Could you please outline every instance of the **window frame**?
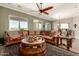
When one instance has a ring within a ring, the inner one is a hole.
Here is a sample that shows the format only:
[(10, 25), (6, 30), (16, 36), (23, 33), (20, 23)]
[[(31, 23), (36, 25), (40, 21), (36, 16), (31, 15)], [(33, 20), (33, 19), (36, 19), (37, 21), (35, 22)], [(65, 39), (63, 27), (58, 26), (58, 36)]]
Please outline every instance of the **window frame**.
[[(35, 19), (34, 18), (33, 23), (33, 30), (43, 30), (43, 21), (41, 20)], [(39, 27), (41, 23), (41, 26), (42, 24), (41, 28)], [(34, 20), (35, 20), (37, 21), (35, 22)], [(37, 23), (38, 27), (36, 25)], [(37, 28), (36, 29), (36, 27), (37, 27)]]
[[(51, 23), (47, 22), (46, 21), (44, 26), (46, 31), (49, 30), (51, 30), (51, 25), (52, 27)], [(48, 25), (50, 25), (50, 29), (48, 29)], [(47, 27), (47, 28), (46, 29), (46, 27)]]
[[(27, 22), (27, 29), (23, 29), (25, 30), (28, 30), (28, 24), (29, 26), (28, 22), (29, 23), (27, 19), (28, 18), (24, 18), (12, 15), (8, 15), (8, 30), (11, 31), (17, 31), (21, 29), (20, 27), (20, 22), (23, 21)], [(18, 27), (19, 25), (18, 30), (10, 30), (9, 27), (9, 19), (10, 21), (12, 17), (13, 18), (15, 18), (11, 20), (16, 20), (19, 22), (19, 24)]]
[[(62, 24), (57, 24), (57, 27), (61, 28), (59, 29), (69, 29), (69, 28), (69, 24), (67, 23), (60, 23)], [(68, 26), (68, 27), (65, 28), (65, 25), (64, 28), (60, 26), (64, 24), (67, 24)]]
[[(18, 31), (19, 29), (19, 21), (15, 20), (9, 20), (9, 31)], [(13, 27), (10, 26), (10, 21), (17, 21), (18, 23), (17, 28)], [(12, 30), (13, 29), (15, 30)]]

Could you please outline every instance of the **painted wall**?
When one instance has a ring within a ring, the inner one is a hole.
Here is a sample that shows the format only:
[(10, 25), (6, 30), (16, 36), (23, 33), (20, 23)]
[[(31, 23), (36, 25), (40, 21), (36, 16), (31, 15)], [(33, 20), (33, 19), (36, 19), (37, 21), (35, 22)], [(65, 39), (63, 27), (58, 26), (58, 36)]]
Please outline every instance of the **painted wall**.
[[(73, 18), (73, 29), (75, 34), (75, 38), (79, 39), (79, 16), (77, 16)], [(75, 29), (74, 24), (76, 24), (77, 25)]]
[(8, 30), (9, 28), (9, 21), (8, 16), (11, 15), (12, 15), (16, 16), (21, 17), (28, 20), (29, 23), (28, 26), (29, 24), (28, 28), (29, 30), (33, 30), (33, 19), (37, 19), (42, 20), (45, 22), (49, 22), (52, 23), (52, 22), (39, 18), (29, 15), (16, 11), (6, 8), (0, 6), (0, 36), (3, 36), (4, 31)]

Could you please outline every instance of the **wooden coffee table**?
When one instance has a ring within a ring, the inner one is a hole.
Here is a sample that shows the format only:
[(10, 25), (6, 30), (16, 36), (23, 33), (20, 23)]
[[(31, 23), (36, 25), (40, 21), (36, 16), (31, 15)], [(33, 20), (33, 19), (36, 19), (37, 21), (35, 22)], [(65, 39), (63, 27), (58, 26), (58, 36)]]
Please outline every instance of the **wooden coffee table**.
[(19, 54), (23, 56), (41, 56), (46, 54), (46, 45), (45, 40), (40, 40), (33, 42), (27, 42), (26, 39), (23, 39), (21, 42), (19, 49)]

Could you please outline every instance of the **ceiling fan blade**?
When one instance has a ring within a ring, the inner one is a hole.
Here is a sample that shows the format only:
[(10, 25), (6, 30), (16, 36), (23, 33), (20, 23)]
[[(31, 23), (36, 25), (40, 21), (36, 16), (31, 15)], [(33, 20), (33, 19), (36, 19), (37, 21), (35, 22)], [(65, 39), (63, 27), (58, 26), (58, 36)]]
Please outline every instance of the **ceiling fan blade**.
[(39, 10), (41, 10), (40, 6), (39, 6), (37, 2), (36, 4)]
[(43, 13), (47, 15), (50, 14), (48, 12), (44, 11)]
[(47, 15), (49, 14), (49, 13), (45, 11), (53, 8), (53, 6), (48, 7), (44, 9), (42, 9), (42, 3), (39, 4), (41, 4), (41, 8), (38, 4), (37, 2), (36, 4), (39, 10), (40, 14), (43, 13)]
[(49, 10), (53, 8), (53, 6), (49, 6), (51, 7), (48, 7), (42, 10), (43, 12)]
[(42, 3), (40, 3), (41, 7), (37, 4), (39, 3), (36, 3), (36, 4), (38, 8), (40, 13), (42, 13), (43, 12), (42, 7)]

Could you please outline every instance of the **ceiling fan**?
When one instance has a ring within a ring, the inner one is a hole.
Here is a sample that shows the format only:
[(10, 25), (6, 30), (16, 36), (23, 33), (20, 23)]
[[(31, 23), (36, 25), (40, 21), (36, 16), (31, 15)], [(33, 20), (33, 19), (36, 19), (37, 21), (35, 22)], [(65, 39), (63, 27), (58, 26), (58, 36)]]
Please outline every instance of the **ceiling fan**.
[[(42, 8), (42, 3), (40, 3), (40, 5), (37, 3), (36, 4), (40, 13), (43, 13), (45, 14), (48, 15), (49, 13), (47, 11), (53, 8), (53, 6), (49, 6), (49, 7), (44, 8), (44, 9)], [(41, 6), (41, 7), (40, 7)]]

